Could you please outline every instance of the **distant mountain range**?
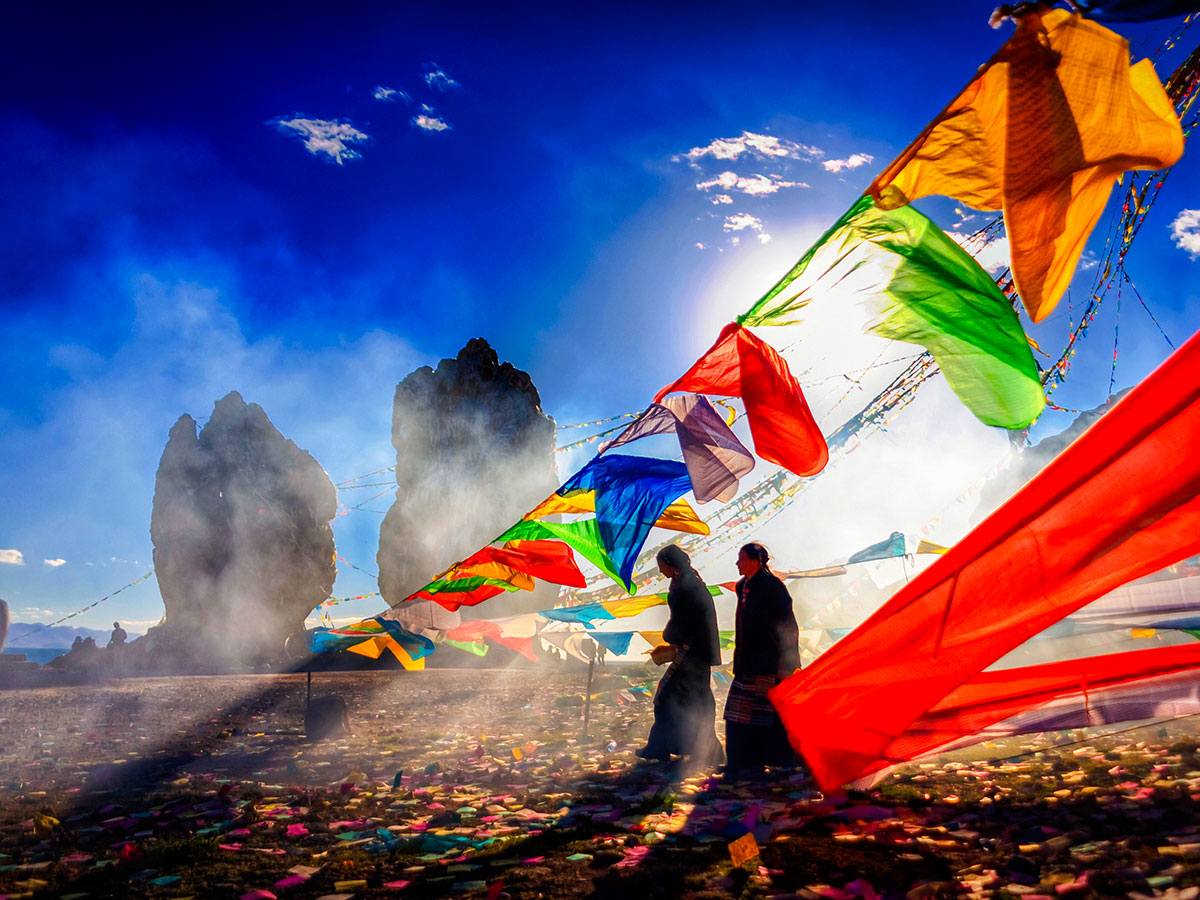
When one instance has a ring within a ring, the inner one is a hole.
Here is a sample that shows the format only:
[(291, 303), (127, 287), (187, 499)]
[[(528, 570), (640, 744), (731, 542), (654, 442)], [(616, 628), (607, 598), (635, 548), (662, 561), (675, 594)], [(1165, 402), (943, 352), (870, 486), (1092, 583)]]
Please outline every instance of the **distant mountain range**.
[[(38, 623), (20, 622), (13, 622), (9, 624), (8, 635), (5, 641), (5, 649), (40, 648), (69, 649), (77, 636), (85, 638), (92, 637), (100, 647), (106, 646), (111, 635), (111, 629), (101, 630), (83, 627), (63, 626), (39, 627)], [(132, 640), (140, 635), (127, 628), (128, 639)]]

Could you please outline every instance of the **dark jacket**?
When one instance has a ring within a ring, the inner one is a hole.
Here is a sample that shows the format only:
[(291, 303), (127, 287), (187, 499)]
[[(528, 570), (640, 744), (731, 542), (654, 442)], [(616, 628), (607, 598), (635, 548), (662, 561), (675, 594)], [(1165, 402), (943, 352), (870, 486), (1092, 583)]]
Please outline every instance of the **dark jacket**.
[(714, 601), (703, 581), (695, 571), (689, 568), (671, 580), (668, 594), (669, 620), (663, 632), (663, 641), (673, 645), (689, 644), (688, 660), (698, 665), (720, 665), (719, 641)]
[(761, 675), (772, 675), (784, 679), (800, 666), (798, 630), (790, 595), (780, 579), (765, 568), (749, 578), (743, 578), (735, 585), (738, 598), (733, 669), (734, 676), (751, 677)]

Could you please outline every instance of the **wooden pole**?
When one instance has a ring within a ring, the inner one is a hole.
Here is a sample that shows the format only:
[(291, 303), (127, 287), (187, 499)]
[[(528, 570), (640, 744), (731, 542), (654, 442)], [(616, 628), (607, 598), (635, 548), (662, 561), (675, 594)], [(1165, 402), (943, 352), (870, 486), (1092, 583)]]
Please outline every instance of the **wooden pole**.
[(587, 687), (585, 697), (584, 723), (583, 738), (589, 738), (588, 732), (590, 720), (590, 707), (592, 691), (594, 665), (595, 661), (594, 656), (589, 660), (588, 669)]

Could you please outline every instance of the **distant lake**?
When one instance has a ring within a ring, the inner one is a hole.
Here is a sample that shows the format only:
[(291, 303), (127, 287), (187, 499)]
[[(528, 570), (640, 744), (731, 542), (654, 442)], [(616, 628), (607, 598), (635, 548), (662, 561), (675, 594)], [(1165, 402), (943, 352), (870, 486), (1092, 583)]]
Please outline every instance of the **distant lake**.
[(10, 647), (6, 646), (3, 650), (3, 654), (23, 654), (28, 661), (35, 662), (42, 665), (67, 652), (64, 648), (30, 648)]

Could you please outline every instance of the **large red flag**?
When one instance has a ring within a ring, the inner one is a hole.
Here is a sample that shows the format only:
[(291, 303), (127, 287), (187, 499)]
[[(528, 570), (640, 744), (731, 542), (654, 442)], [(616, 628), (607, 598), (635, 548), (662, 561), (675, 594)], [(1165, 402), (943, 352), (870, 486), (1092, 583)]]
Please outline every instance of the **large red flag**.
[(655, 404), (669, 393), (680, 391), (740, 397), (744, 402), (756, 453), (763, 459), (783, 466), (798, 475), (807, 476), (821, 471), (828, 461), (828, 448), (797, 382), (785, 362), (771, 346), (737, 323), (730, 323), (723, 330), (714, 345), (678, 380), (659, 391), (654, 400)]
[(1081, 697), (1086, 706), (1089, 695), (1103, 697), (1110, 689), (1191, 671), (1200, 683), (1200, 644), (1151, 648), (1080, 659), (1072, 659), (1031, 666), (982, 672), (954, 690), (889, 744), (882, 757), (872, 764), (864, 774), (937, 751), (1019, 713), (1068, 697)]
[(885, 758), (890, 744), (952, 691), (1028, 638), (1112, 589), (1200, 551), (1200, 372), (1200, 337), (1198, 333), (993, 514), (812, 665), (779, 685), (771, 694), (796, 749), (804, 755), (820, 785), (829, 789), (853, 780)]

